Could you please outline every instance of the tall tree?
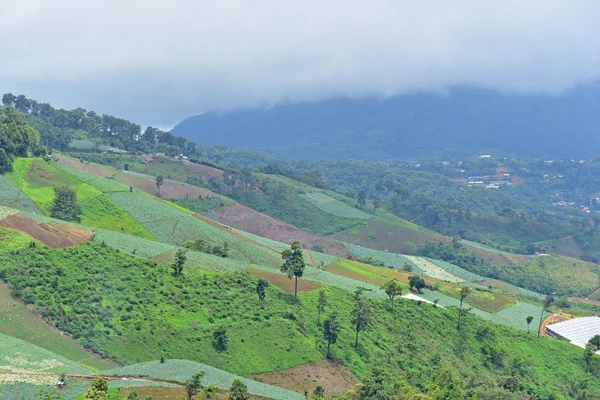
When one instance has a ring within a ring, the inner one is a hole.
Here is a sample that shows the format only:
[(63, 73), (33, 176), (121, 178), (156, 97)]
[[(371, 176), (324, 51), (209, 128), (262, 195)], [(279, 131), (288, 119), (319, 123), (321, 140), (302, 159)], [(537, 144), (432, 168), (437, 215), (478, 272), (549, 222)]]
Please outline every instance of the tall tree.
[(358, 344), (359, 332), (367, 329), (372, 324), (373, 318), (373, 314), (371, 306), (366, 298), (359, 294), (356, 297), (355, 304), (351, 314), (352, 316), (352, 323), (354, 324), (355, 332), (355, 348), (358, 348)]
[(459, 309), (457, 326), (457, 330), (461, 329), (460, 328), (461, 317), (463, 313), (463, 303), (470, 293), (471, 288), (467, 286), (463, 286), (461, 289), (460, 296), (460, 302)]
[(88, 391), (85, 396), (85, 400), (107, 400), (108, 385), (107, 381), (102, 378), (96, 378), (91, 382), (91, 387)]
[(60, 185), (54, 188), (54, 193), (55, 197), (52, 205), (50, 209), (52, 217), (66, 221), (79, 222), (81, 221), (81, 216), (82, 210), (79, 204), (78, 204), (75, 191), (70, 187), (66, 185)]
[(156, 179), (155, 183), (157, 187), (158, 191), (158, 197), (160, 197), (161, 196), (160, 192), (160, 188), (163, 184), (164, 183), (164, 179), (162, 175), (158, 175), (157, 177), (156, 175)]
[(338, 314), (333, 312), (329, 317), (325, 319), (323, 326), (323, 335), (328, 344), (327, 349), (327, 359), (331, 358), (330, 347), (331, 349), (331, 344), (335, 344), (341, 330), (341, 325), (338, 319)]
[(544, 314), (550, 306), (554, 301), (554, 297), (550, 295), (547, 295), (543, 303), (540, 320), (538, 328), (538, 339), (540, 336), (541, 332), (541, 328), (544, 318)]
[(228, 339), (227, 330), (225, 326), (221, 324), (213, 333), (213, 345), (217, 351), (224, 351), (227, 349)]
[(303, 255), (303, 251), (300, 245), (300, 241), (294, 241), (289, 249), (287, 249), (282, 252), (282, 256), (284, 263), (281, 267), (281, 271), (287, 275), (290, 280), (293, 276), (295, 279), (295, 290), (294, 295), (297, 300), (298, 277), (299, 278), (303, 276), (303, 272), (305, 268), (305, 264)]
[(186, 251), (182, 249), (180, 249), (176, 252), (175, 259), (175, 260), (171, 266), (174, 271), (174, 273), (173, 271), (174, 276), (178, 276), (182, 274), (185, 262), (187, 261)]
[(417, 292), (421, 292), (421, 288), (422, 289), (426, 287), (426, 282), (421, 277), (414, 275), (409, 277), (409, 284), (411, 288), (416, 288)]
[(202, 380), (205, 374), (205, 371), (199, 371), (194, 374), (186, 381), (184, 385), (188, 400), (192, 400), (195, 395), (201, 391), (202, 387)]
[(228, 400), (248, 400), (249, 398), (248, 393), (248, 389), (241, 379), (237, 378), (232, 382), (229, 392)]
[(318, 319), (318, 324), (320, 324), (320, 318), (323, 311), (324, 313), (325, 308), (327, 307), (328, 301), (326, 293), (324, 289), (319, 290), (319, 295), (317, 303)]
[(259, 278), (257, 282), (256, 289), (259, 299), (261, 302), (265, 300), (266, 295), (265, 290), (268, 287), (269, 283), (265, 279), (261, 278)]
[(528, 327), (528, 332), (527, 332), (529, 335), (530, 331), (530, 325), (533, 320), (533, 316), (528, 316), (527, 318), (526, 316), (526, 320)]
[(363, 208), (366, 206), (366, 197), (365, 192), (364, 190), (360, 190), (358, 193), (357, 198), (357, 206), (362, 209)]
[(402, 291), (402, 287), (394, 280), (389, 280), (384, 286), (384, 290), (385, 292), (388, 296), (390, 300), (392, 305), (392, 310), (394, 306), (394, 299), (397, 295), (401, 295)]

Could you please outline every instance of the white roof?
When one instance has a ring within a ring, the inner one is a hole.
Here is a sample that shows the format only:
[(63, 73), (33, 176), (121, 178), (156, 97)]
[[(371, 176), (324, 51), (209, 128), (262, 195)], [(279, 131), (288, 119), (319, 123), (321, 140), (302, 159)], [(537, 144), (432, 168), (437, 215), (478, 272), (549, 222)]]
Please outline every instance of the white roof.
[(545, 328), (567, 339), (572, 343), (583, 348), (591, 338), (596, 335), (600, 335), (600, 317), (592, 316), (594, 317), (582, 317), (569, 320), (550, 325)]

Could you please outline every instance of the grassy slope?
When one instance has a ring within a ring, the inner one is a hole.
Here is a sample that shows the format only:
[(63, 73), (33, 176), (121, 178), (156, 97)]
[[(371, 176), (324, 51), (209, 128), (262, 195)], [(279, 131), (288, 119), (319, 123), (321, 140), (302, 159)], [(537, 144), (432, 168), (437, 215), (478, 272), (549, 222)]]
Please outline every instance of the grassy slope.
[[(261, 305), (254, 292), (255, 278), (241, 274), (217, 274), (188, 269), (183, 279), (173, 278), (165, 269), (96, 244), (84, 244), (74, 249), (58, 250), (27, 250), (12, 258), (0, 257), (0, 267), (22, 295), (38, 307), (48, 307), (53, 321), (85, 342), (124, 361), (155, 360), (163, 349), (173, 358), (182, 357), (203, 362), (240, 374), (281, 369), (323, 358), (324, 344), (320, 339), (320, 328), (317, 324), (316, 307), (317, 292), (300, 293), (301, 302), (295, 303), (290, 296), (273, 287), (268, 287), (266, 304)], [(580, 349), (561, 341), (543, 338), (539, 340), (511, 328), (495, 325), (467, 316), (463, 332), (455, 332), (455, 311), (409, 301), (398, 301), (393, 312), (385, 302), (373, 302), (377, 317), (372, 328), (362, 333), (359, 350), (353, 348), (354, 335), (350, 320), (353, 299), (350, 293), (327, 287), (330, 303), (326, 313), (337, 310), (344, 327), (333, 351), (336, 358), (362, 378), (373, 365), (383, 366), (396, 376), (404, 376), (409, 383), (422, 387), (442, 371), (453, 369), (460, 387), (471, 377), (478, 381), (502, 382), (510, 372), (516, 358), (523, 366), (523, 382), (532, 392), (564, 393), (569, 383), (584, 378)], [(212, 332), (220, 323), (228, 327), (229, 345), (225, 352), (217, 352), (211, 345)], [(52, 294), (40, 288), (51, 283), (60, 269), (66, 274)], [(15, 259), (33, 276), (39, 276), (35, 283), (21, 276), (13, 265)], [(68, 321), (63, 321), (59, 314), (52, 314), (55, 307), (62, 307), (68, 315)], [(496, 348), (495, 364), (484, 354)], [(69, 308), (73, 291), (78, 293), (78, 302)], [(600, 390), (595, 380), (587, 384), (596, 391)]]
[(88, 226), (123, 232), (144, 238), (152, 239), (152, 235), (131, 216), (124, 211), (102, 191), (57, 168), (53, 164), (37, 159), (17, 159), (14, 165), (14, 171), (6, 177), (30, 197), (46, 215), (50, 215), (50, 210), (54, 197), (53, 187), (60, 184), (67, 184), (76, 191), (78, 200), (82, 208), (81, 224)]

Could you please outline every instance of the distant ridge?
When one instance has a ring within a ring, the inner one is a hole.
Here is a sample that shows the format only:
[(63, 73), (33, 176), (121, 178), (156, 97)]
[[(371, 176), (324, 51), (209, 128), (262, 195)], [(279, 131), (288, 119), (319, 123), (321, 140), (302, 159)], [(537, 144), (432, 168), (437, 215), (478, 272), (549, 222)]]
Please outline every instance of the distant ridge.
[(600, 81), (575, 88), (559, 95), (519, 95), (472, 88), (454, 88), (444, 95), (422, 93), (399, 96), (383, 100), (371, 98), (355, 100), (347, 99), (333, 99), (314, 103), (284, 104), (267, 109), (240, 110), (221, 114), (209, 113), (188, 118), (173, 128), (172, 133), (195, 141), (203, 145), (225, 145), (236, 148), (246, 148), (291, 158), (324, 159), (359, 159), (371, 161), (404, 158), (429, 158), (435, 156), (452, 157), (478, 154), (482, 151), (546, 158), (568, 158), (587, 157), (600, 154)]

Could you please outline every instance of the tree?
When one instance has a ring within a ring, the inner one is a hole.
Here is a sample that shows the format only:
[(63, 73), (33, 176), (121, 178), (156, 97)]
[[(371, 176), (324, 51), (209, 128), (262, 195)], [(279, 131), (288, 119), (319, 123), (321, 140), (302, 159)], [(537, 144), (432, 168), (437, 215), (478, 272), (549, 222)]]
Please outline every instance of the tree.
[(164, 181), (163, 177), (162, 175), (158, 175), (157, 177), (156, 175), (156, 180), (155, 184), (156, 184), (158, 191), (158, 197), (160, 197), (160, 187), (163, 185)]
[(392, 305), (392, 310), (394, 306), (394, 299), (397, 295), (401, 295), (402, 291), (402, 287), (394, 280), (389, 280), (384, 286), (384, 290), (385, 292), (388, 296), (390, 300)]
[(221, 325), (213, 332), (213, 345), (217, 351), (225, 351), (227, 348), (228, 340), (227, 331), (225, 326)]
[(357, 198), (357, 204), (358, 208), (364, 208), (366, 205), (366, 197), (365, 192), (364, 190), (360, 190), (358, 193)]
[(463, 303), (470, 293), (470, 287), (466, 286), (461, 287), (460, 298), (459, 311), (458, 315), (457, 330), (461, 329), (460, 328), (460, 325), (461, 317), (463, 313)]
[(189, 379), (185, 381), (184, 387), (187, 395), (188, 400), (192, 400), (193, 396), (200, 392), (202, 388), (202, 380), (205, 374), (204, 370), (194, 373)]
[(139, 395), (137, 391), (138, 390), (132, 390), (127, 397), (127, 400), (140, 400)]
[(526, 320), (528, 327), (528, 335), (530, 332), (530, 325), (533, 319), (533, 316), (528, 316), (527, 318), (526, 316)]
[(418, 292), (421, 292), (421, 288), (422, 289), (426, 287), (426, 282), (420, 277), (415, 275), (410, 277), (409, 278), (409, 284), (411, 288), (415, 288)]
[(373, 314), (371, 306), (363, 295), (357, 294), (355, 304), (351, 314), (352, 316), (352, 322), (355, 328), (355, 348), (358, 348), (358, 342), (359, 332), (367, 329), (372, 323), (373, 318)]
[(295, 276), (295, 298), (297, 299), (298, 278), (303, 276), (303, 272), (305, 267), (303, 252), (299, 241), (294, 241), (289, 249), (284, 250), (282, 253), (282, 257), (285, 262), (281, 267), (281, 271), (287, 275), (289, 279)]
[(92, 381), (91, 387), (86, 394), (84, 400), (107, 400), (108, 385), (107, 381), (102, 378), (97, 378)]
[(52, 217), (66, 221), (76, 222), (80, 222), (81, 220), (80, 216), (82, 212), (80, 205), (78, 204), (75, 191), (70, 187), (66, 185), (58, 185), (54, 190), (55, 197), (52, 205), (50, 209)]
[(247, 386), (243, 383), (241, 379), (236, 378), (233, 382), (230, 388), (229, 392), (228, 400), (245, 400), (249, 399)]
[(187, 260), (186, 251), (182, 249), (179, 249), (176, 253), (175, 260), (171, 266), (174, 271), (174, 276), (178, 276), (182, 274), (183, 268), (186, 261)]
[(208, 385), (203, 388), (203, 393), (205, 400), (213, 400), (217, 398), (218, 388), (216, 385)]
[(544, 314), (550, 306), (554, 301), (554, 299), (551, 295), (547, 295), (545, 299), (544, 300), (542, 308), (541, 313), (540, 321), (538, 329), (538, 339), (540, 336), (541, 332), (541, 328), (544, 318)]
[(595, 353), (596, 349), (596, 347), (592, 344), (588, 342), (585, 347), (584, 349), (583, 358), (586, 365), (586, 372), (590, 372), (591, 362)]
[(338, 317), (337, 313), (332, 313), (329, 317), (325, 319), (323, 326), (323, 335), (325, 339), (328, 343), (327, 352), (327, 359), (331, 358), (330, 355), (330, 350), (331, 344), (335, 344), (341, 329), (341, 325), (339, 321), (338, 322)]
[(326, 293), (324, 289), (319, 290), (319, 295), (317, 303), (318, 319), (318, 324), (320, 324), (320, 318), (321, 314), (325, 309), (328, 303), (328, 301)]
[(596, 351), (600, 350), (600, 335), (594, 335), (593, 337), (589, 339), (588, 343), (593, 346), (594, 346), (595, 351)]
[(259, 299), (261, 302), (265, 300), (266, 295), (265, 290), (269, 285), (268, 281), (262, 278), (258, 278), (260, 279), (257, 282), (256, 289)]
[(312, 394), (312, 400), (319, 400), (324, 399), (325, 394), (325, 390), (322, 385), (317, 385), (313, 391)]

